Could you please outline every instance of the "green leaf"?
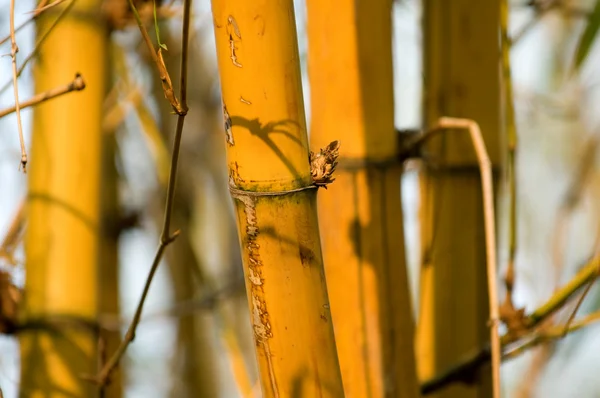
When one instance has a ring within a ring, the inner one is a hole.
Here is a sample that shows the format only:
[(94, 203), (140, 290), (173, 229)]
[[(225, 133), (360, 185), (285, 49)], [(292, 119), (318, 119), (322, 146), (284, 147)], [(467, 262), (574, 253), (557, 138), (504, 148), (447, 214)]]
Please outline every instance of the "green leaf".
[(166, 51), (168, 51), (167, 47), (165, 44), (161, 43), (160, 36), (159, 26), (157, 17), (157, 13), (156, 0), (153, 0), (153, 12), (155, 29), (156, 33), (156, 37), (159, 47), (160, 47)]
[(585, 61), (594, 42), (600, 27), (600, 0), (596, 0), (594, 8), (588, 18), (587, 24), (578, 44), (575, 54), (574, 65), (574, 71), (578, 71)]

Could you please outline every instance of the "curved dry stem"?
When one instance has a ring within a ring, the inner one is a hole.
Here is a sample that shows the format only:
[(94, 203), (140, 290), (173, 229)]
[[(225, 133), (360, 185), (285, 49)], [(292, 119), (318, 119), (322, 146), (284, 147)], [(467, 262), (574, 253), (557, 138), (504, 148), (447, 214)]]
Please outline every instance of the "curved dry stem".
[(487, 260), (488, 293), (489, 297), (490, 325), (490, 333), (492, 366), (493, 398), (500, 398), (500, 360), (501, 353), (498, 326), (499, 320), (499, 310), (497, 290), (497, 278), (495, 222), (495, 216), (491, 164), (479, 126), (474, 120), (443, 117), (439, 119), (439, 127), (446, 129), (460, 128), (468, 130), (477, 156), (481, 177), (483, 201), (484, 221), (485, 237)]
[(492, 368), (493, 394), (494, 398), (500, 398), (500, 368), (501, 350), (498, 327), (499, 321), (499, 310), (497, 290), (497, 275), (495, 223), (495, 217), (493, 189), (491, 164), (479, 126), (475, 121), (468, 119), (443, 117), (438, 120), (438, 125), (429, 131), (411, 140), (405, 147), (405, 153), (412, 153), (416, 147), (420, 146), (436, 134), (449, 129), (468, 130), (477, 157), (482, 185), (486, 255), (486, 260), (488, 279), (489, 308), (490, 316), (490, 333)]

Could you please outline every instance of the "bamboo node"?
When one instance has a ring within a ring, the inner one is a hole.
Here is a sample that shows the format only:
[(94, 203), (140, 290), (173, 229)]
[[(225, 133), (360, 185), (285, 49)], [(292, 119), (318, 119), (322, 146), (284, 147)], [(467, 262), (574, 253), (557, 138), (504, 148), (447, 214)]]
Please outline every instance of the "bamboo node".
[(339, 154), (340, 142), (337, 140), (330, 143), (327, 147), (323, 148), (316, 154), (311, 151), (309, 155), (309, 159), (311, 170), (311, 175), (313, 182), (316, 186), (321, 186), (325, 187), (334, 181), (333, 174), (338, 163), (337, 161)]
[(230, 193), (234, 199), (237, 199), (243, 202), (247, 198), (252, 197), (275, 196), (282, 196), (291, 194), (307, 190), (316, 189), (320, 187), (315, 183), (314, 185), (310, 185), (294, 189), (281, 191), (247, 191), (239, 189), (233, 184), (230, 177), (230, 185), (229, 187)]

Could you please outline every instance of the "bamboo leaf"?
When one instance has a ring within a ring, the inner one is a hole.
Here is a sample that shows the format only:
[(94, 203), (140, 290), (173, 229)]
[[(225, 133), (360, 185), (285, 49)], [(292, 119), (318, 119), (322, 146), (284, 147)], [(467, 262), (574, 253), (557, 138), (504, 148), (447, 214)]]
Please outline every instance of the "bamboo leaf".
[(587, 25), (578, 43), (575, 55), (574, 66), (574, 72), (578, 71), (581, 66), (585, 61), (596, 38), (596, 36), (600, 27), (600, 0), (596, 0), (593, 11), (589, 14)]
[(154, 22), (156, 34), (157, 42), (160, 48), (165, 49), (163, 50), (168, 51), (166, 44), (162, 43), (161, 42), (160, 37), (160, 33), (157, 15), (157, 11), (156, 2), (155, 0), (153, 2), (153, 10)]

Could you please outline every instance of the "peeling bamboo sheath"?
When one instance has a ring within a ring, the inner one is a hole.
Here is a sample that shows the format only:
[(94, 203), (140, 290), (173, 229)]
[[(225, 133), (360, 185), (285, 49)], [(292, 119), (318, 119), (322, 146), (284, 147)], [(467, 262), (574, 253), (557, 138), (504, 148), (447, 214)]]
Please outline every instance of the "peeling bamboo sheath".
[[(325, 281), (316, 214), (316, 189), (301, 190), (284, 195), (267, 195), (271, 192), (291, 191), (312, 185), (308, 156), (308, 146), (303, 105), (293, 5), (292, 0), (250, 2), (241, 0), (212, 0), (219, 70), (221, 78), (228, 162), (240, 237), (249, 305), (253, 326), (262, 388), (264, 397), (320, 396), (327, 397), (342, 397), (343, 393)], [(264, 197), (251, 192), (265, 192)]]
[(336, 173), (336, 182), (329, 187), (327, 192), (319, 196), (319, 214), (328, 286), (346, 397), (418, 397), (418, 391), (413, 344), (414, 328), (406, 269), (403, 240), (400, 179), (401, 165), (397, 159), (394, 120), (391, 0), (349, 0), (333, 1), (309, 0), (307, 6), (309, 49), (309, 75), (311, 87), (311, 147), (322, 147), (334, 139), (340, 139), (343, 159)]

